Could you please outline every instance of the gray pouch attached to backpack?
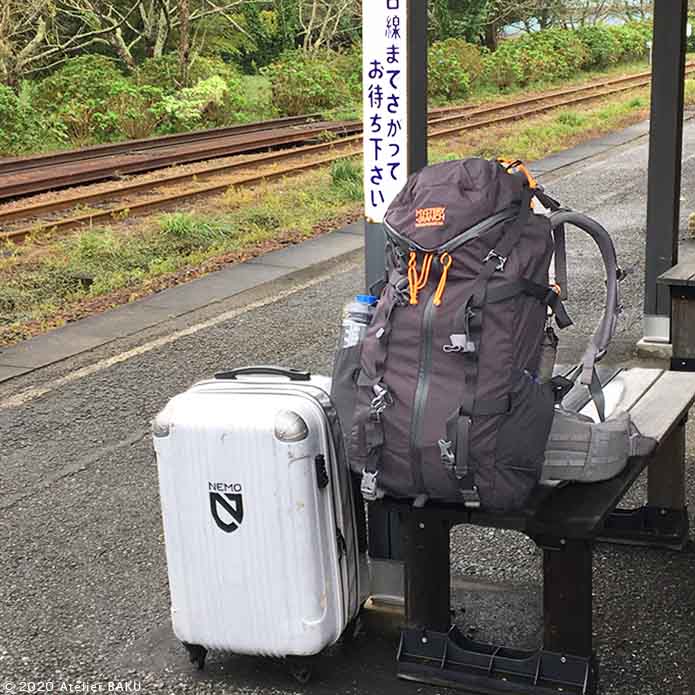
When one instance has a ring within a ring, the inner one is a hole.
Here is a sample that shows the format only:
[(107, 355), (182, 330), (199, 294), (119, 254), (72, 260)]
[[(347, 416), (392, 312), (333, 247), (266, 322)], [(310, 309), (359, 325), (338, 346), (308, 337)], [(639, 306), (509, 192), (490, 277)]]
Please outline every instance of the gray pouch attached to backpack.
[(555, 410), (554, 419), (546, 449), (541, 481), (572, 481), (588, 483), (599, 482), (613, 478), (623, 470), (631, 456), (645, 454), (653, 445), (653, 441), (642, 437), (626, 411), (614, 412), (606, 421), (597, 423), (589, 417), (560, 407)]

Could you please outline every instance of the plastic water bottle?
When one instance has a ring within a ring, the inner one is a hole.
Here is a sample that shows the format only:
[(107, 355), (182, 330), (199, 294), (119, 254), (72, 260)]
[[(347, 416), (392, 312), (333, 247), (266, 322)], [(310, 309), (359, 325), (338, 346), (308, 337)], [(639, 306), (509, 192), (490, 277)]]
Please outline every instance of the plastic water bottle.
[(363, 339), (366, 333), (367, 328), (373, 316), (378, 298), (371, 295), (357, 295), (354, 300), (347, 304), (344, 310), (344, 317), (342, 322), (341, 345), (343, 349), (352, 347), (360, 343)]

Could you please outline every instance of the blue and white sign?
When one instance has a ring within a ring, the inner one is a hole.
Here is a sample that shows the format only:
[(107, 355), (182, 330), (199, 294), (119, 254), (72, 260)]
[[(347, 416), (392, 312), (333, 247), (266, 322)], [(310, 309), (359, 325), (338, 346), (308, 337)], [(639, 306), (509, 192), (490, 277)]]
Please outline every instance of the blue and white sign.
[(371, 0), (363, 2), (363, 57), (365, 216), (369, 222), (382, 223), (389, 204), (405, 185), (408, 170), (407, 149), (407, 0)]

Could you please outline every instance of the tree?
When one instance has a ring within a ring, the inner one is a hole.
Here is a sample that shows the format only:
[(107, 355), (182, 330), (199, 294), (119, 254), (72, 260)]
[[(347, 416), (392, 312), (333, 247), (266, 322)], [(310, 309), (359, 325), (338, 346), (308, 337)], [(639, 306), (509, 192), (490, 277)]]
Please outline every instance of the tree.
[(128, 21), (133, 9), (121, 14), (110, 2), (104, 8), (91, 0), (2, 0), (0, 7), (0, 81), (9, 86), (16, 87), (22, 76), (58, 64), (68, 57), (91, 46), (102, 43), (111, 44), (117, 48), (113, 40)]
[[(254, 0), (0, 0), (0, 81), (15, 88), (21, 78), (59, 65), (72, 55), (93, 47), (104, 53), (114, 55), (129, 68), (133, 68), (142, 57), (161, 57), (172, 40), (178, 33), (181, 74), (185, 78), (194, 53), (192, 27), (206, 19), (214, 17), (241, 33), (245, 30), (232, 11)], [(259, 0), (258, 4), (268, 4)]]
[[(650, 0), (623, 0), (622, 5), (622, 10), (625, 17), (629, 20), (634, 20), (643, 21), (652, 17), (653, 7), (653, 2)], [(692, 6), (692, 2), (688, 2), (689, 6)]]
[(308, 51), (313, 51), (334, 46), (337, 38), (346, 25), (353, 28), (358, 24), (361, 13), (361, 0), (298, 0), (298, 16), (300, 29), (302, 36), (303, 48)]
[(190, 51), (190, 13), (189, 0), (179, 0), (179, 15), (180, 19), (179, 40), (179, 62), (180, 80), (182, 84), (187, 85), (189, 81)]

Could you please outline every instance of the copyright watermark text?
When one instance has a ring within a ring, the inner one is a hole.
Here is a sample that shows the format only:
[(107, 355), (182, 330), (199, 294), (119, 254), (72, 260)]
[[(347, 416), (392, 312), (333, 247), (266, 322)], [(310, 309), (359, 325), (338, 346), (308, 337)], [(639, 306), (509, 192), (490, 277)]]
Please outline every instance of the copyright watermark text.
[(137, 693), (142, 691), (142, 682), (134, 680), (91, 682), (77, 681), (73, 682), (63, 681), (26, 681), (18, 680), (0, 682), (0, 695), (13, 695), (17, 694), (38, 695), (45, 693), (70, 693), (74, 694), (103, 693)]

